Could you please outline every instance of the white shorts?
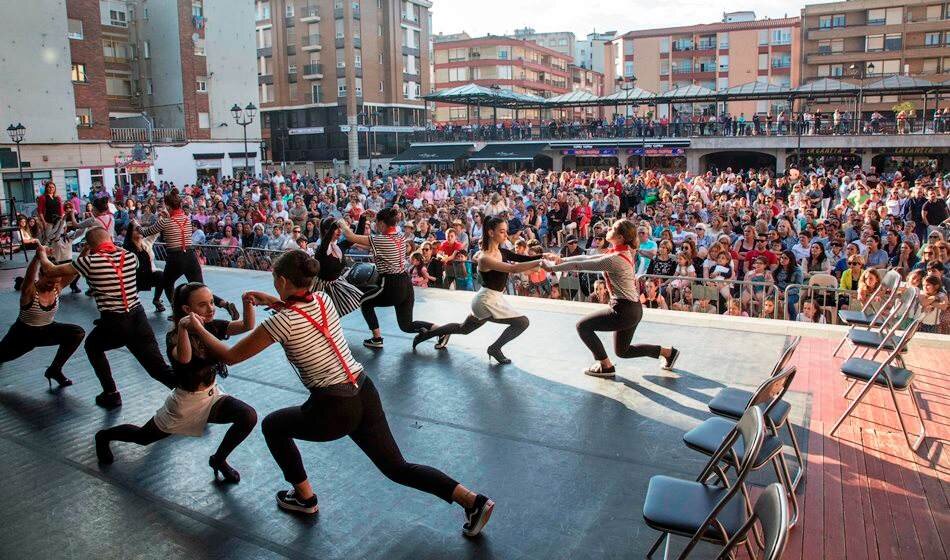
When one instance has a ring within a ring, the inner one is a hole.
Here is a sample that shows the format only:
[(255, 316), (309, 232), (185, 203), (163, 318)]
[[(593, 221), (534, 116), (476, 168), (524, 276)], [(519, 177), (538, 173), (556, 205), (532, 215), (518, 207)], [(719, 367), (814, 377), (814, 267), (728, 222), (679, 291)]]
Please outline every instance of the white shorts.
[(211, 387), (199, 392), (191, 392), (176, 388), (167, 398), (163, 406), (155, 413), (154, 418), (155, 425), (165, 433), (198, 437), (203, 435), (212, 408), (217, 401), (226, 395), (216, 384)]

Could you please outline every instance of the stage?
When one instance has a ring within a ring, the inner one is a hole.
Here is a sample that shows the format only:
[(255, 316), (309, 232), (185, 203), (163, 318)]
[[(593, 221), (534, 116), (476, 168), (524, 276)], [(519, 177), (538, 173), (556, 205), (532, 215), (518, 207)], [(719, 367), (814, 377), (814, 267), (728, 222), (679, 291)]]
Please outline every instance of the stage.
[[(705, 404), (724, 385), (753, 389), (768, 373), (786, 341), (785, 334), (754, 332), (755, 328), (714, 328), (657, 321), (652, 314), (641, 324), (634, 340), (680, 347), (682, 354), (674, 372), (661, 371), (659, 360), (644, 359), (620, 361), (616, 381), (598, 380), (580, 374), (592, 360), (573, 329), (585, 306), (535, 300), (525, 307), (532, 326), (504, 351), (515, 362), (508, 366), (489, 365), (485, 349), (503, 327), (489, 324), (471, 335), (453, 337), (447, 350), (437, 351), (428, 342), (412, 353), (410, 336), (397, 331), (391, 308), (380, 312), (386, 349), (371, 352), (359, 343), (369, 334), (358, 310), (343, 321), (352, 350), (379, 388), (394, 434), (407, 460), (434, 465), (468, 486), (492, 497), (498, 504), (482, 538), (462, 538), (460, 509), (386, 480), (350, 440), (299, 444), (320, 504), (320, 513), (311, 520), (278, 512), (273, 493), (288, 487), (266, 448), (259, 426), (228, 460), (243, 476), (235, 486), (214, 484), (207, 460), (227, 428), (213, 425), (203, 438), (173, 437), (147, 447), (114, 442), (115, 464), (100, 468), (93, 449), (93, 433), (119, 423), (144, 423), (164, 401), (168, 391), (150, 378), (125, 349), (108, 354), (125, 405), (111, 413), (92, 403), (100, 388), (81, 347), (64, 369), (76, 385), (48, 392), (43, 374), (54, 349), (39, 349), (0, 369), (0, 558), (446, 558), (642, 558), (657, 535), (642, 522), (641, 507), (649, 478), (656, 473), (695, 479), (705, 461), (681, 443), (682, 434), (709, 416)], [(260, 356), (232, 368), (221, 388), (255, 407), (260, 419), (275, 409), (302, 403), (308, 396), (276, 344)], [(416, 317), (437, 322), (460, 321), (468, 314), (467, 294), (427, 290), (417, 292)], [(218, 294), (235, 302), (246, 289), (271, 290), (269, 273), (206, 269), (206, 279)], [(815, 439), (810, 431), (816, 392), (802, 373), (787, 398), (806, 456)], [(88, 330), (97, 314), (92, 299), (82, 295), (63, 295), (57, 320), (78, 323)], [(819, 375), (819, 358), (827, 363), (835, 343), (819, 338), (805, 344), (797, 361)], [(7, 311), (1, 322), (4, 330), (14, 321), (18, 295), (4, 282), (0, 302)], [(167, 316), (155, 314), (144, 293), (149, 317), (163, 350)], [(804, 531), (821, 531), (805, 510)], [(703, 544), (696, 558), (712, 557), (714, 547)], [(753, 480), (771, 482), (767, 472)], [(809, 480), (801, 495), (816, 486)]]

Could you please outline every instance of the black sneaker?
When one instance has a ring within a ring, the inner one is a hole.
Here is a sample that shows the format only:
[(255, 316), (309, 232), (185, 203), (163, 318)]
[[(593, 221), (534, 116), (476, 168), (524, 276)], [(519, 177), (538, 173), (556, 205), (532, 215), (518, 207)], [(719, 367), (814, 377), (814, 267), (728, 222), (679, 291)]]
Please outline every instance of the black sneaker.
[(492, 500), (483, 495), (479, 494), (476, 498), (473, 508), (465, 508), (465, 515), (466, 521), (463, 525), (462, 531), (465, 536), (474, 537), (480, 533), (489, 520), (495, 504)]
[(310, 499), (306, 500), (301, 499), (296, 496), (294, 490), (282, 490), (277, 493), (276, 498), (277, 503), (280, 508), (289, 511), (307, 514), (313, 514), (317, 513), (319, 509), (317, 496), (314, 494)]
[(114, 456), (111, 451), (109, 441), (102, 437), (102, 432), (97, 432), (95, 436), (95, 448), (98, 461), (101, 464), (110, 464), (114, 462)]
[(70, 290), (72, 294), (76, 294), (81, 293), (82, 290), (77, 286), (72, 286), (71, 284), (70, 289)]
[(24, 278), (19, 276), (14, 279), (14, 290), (16, 291), (20, 291), (22, 287), (23, 281), (24, 283)]
[(107, 393), (103, 392), (95, 397), (95, 403), (99, 406), (108, 409), (112, 409), (120, 407), (122, 404), (120, 393), (118, 392)]
[(670, 356), (667, 358), (665, 358), (665, 365), (661, 367), (664, 370), (672, 370), (680, 354), (680, 351), (674, 347), (671, 350)]
[(584, 374), (589, 376), (601, 378), (615, 378), (616, 366), (611, 366), (608, 368), (603, 367), (600, 362), (595, 362), (593, 365), (584, 370)]
[(439, 335), (437, 342), (434, 347), (439, 350), (444, 349), (447, 345), (449, 341), (451, 334), (445, 334), (440, 336)]
[(374, 337), (372, 338), (366, 339), (363, 341), (363, 345), (368, 348), (372, 348), (379, 349), (383, 348), (383, 337)]
[(166, 311), (166, 309), (162, 302), (159, 300), (153, 300), (153, 302), (152, 302), (156, 312), (161, 313)]

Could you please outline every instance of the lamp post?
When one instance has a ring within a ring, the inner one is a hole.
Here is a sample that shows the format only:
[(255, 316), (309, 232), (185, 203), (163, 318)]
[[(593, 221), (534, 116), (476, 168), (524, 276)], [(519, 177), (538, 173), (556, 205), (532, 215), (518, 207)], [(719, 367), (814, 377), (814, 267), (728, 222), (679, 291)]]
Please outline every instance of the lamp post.
[[(370, 116), (377, 117), (382, 113), (378, 108), (372, 111), (365, 111), (357, 115), (359, 124), (360, 117), (362, 117), (363, 125), (367, 128), (366, 133), (366, 144), (369, 161), (369, 167), (367, 176), (372, 176), (373, 154), (372, 147), (370, 143), (370, 128), (371, 126), (368, 120)], [(375, 140), (375, 131), (373, 131), (374, 138)]]
[(247, 147), (247, 134), (246, 129), (254, 120), (257, 109), (253, 103), (249, 103), (243, 110), (236, 104), (230, 109), (236, 123), (243, 128), (245, 167), (245, 174), (247, 174), (247, 170), (249, 166)]
[[(16, 144), (20, 187), (24, 189), (22, 166), (22, 160), (20, 148), (20, 144), (24, 140), (26, 128), (21, 122), (16, 125), (10, 124), (6, 130), (11, 140)], [(15, 207), (15, 197), (11, 195), (11, 215), (15, 212), (12, 208)]]
[(859, 89), (858, 96), (855, 103), (856, 108), (855, 113), (855, 134), (860, 133), (861, 129), (863, 105), (863, 88), (865, 79), (868, 74), (873, 74), (875, 67), (874, 63), (868, 63), (866, 67), (860, 67), (854, 64), (850, 65), (849, 68), (854, 78), (859, 80)]

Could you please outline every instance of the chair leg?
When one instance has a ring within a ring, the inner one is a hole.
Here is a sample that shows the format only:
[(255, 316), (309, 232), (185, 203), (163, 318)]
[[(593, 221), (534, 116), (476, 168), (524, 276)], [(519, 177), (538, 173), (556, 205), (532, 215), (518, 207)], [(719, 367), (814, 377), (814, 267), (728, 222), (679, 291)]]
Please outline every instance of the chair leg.
[(834, 436), (837, 430), (843, 422), (853, 411), (872, 387), (875, 381), (873, 376), (865, 385), (857, 397), (853, 401), (837, 421), (829, 433), (829, 436)]
[(755, 559), (756, 555), (752, 547), (750, 539), (746, 539), (744, 546), (745, 546), (747, 554), (748, 554), (750, 559)]
[(846, 399), (848, 398), (849, 394), (858, 381), (854, 380), (851, 380), (848, 385), (847, 389), (846, 390), (842, 396)]
[(656, 541), (648, 552), (645, 558), (652, 558), (652, 556), (662, 542), (667, 541), (666, 549), (668, 553), (668, 540), (670, 536), (669, 533), (662, 533)]
[(778, 479), (785, 489), (788, 496), (791, 507), (791, 515), (789, 524), (789, 528), (794, 527), (797, 523), (799, 515), (799, 508), (795, 489), (792, 483), (787, 464), (784, 454), (780, 453), (773, 461), (773, 465), (775, 469)]
[(841, 340), (833, 353), (833, 357), (837, 357), (838, 352), (839, 352), (844, 345), (847, 340), (847, 336), (846, 336), (841, 339)]
[(901, 411), (897, 399), (896, 393), (892, 387), (888, 387), (890, 391), (897, 415), (906, 441), (911, 451), (916, 452), (925, 438), (925, 429), (922, 417), (916, 396), (910, 384), (908, 389), (917, 414), (920, 427), (916, 441), (912, 443)]
[(804, 479), (805, 473), (805, 464), (796, 435), (794, 431), (794, 427), (790, 420), (786, 420), (785, 425), (789, 434), (795, 457), (798, 464), (798, 468), (796, 473), (792, 482), (792, 487), (796, 491), (800, 483)]
[[(747, 518), (752, 518), (754, 515), (754, 510), (750, 499), (743, 483), (743, 488), (741, 491), (745, 504)], [(764, 535), (762, 534), (757, 526), (753, 525), (750, 531), (754, 537), (758, 547), (764, 549), (765, 544), (764, 541)]]

